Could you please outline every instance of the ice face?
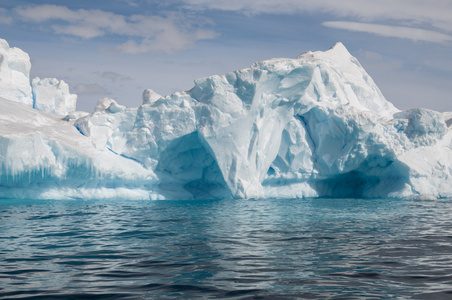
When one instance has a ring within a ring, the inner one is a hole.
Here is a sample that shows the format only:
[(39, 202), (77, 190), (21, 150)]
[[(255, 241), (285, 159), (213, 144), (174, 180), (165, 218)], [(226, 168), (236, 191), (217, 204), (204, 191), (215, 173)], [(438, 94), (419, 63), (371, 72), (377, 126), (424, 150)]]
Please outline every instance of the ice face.
[[(251, 67), (226, 74), (197, 79), (191, 90), (163, 97), (150, 90), (143, 92), (143, 105), (129, 109), (108, 98), (101, 99), (92, 114), (72, 113), (64, 118), (34, 110), (6, 100), (0, 100), (0, 159), (1, 163), (0, 196), (25, 197), (31, 193), (35, 197), (64, 198), (73, 197), (106, 198), (110, 197), (168, 199), (316, 197), (403, 197), (417, 195), (424, 197), (452, 197), (452, 186), (448, 183), (452, 170), (452, 133), (448, 126), (452, 115), (419, 108), (401, 112), (385, 99), (375, 84), (356, 59), (339, 43), (326, 52), (307, 52), (295, 59), (272, 59), (255, 63)], [(46, 86), (55, 94), (55, 84), (49, 82)]]
[(33, 103), (32, 92), (29, 78), (31, 65), (29, 55), (18, 48), (10, 48), (10, 47), (6, 40), (0, 39), (0, 97), (26, 104), (27, 105), (32, 107)]
[(41, 79), (37, 77), (32, 80), (32, 87), (34, 99), (34, 108), (38, 110), (57, 114), (66, 115), (76, 110), (77, 95), (73, 94), (70, 94), (68, 84), (55, 78), (47, 78)]
[(31, 67), (30, 58), (28, 54), (18, 48), (11, 48), (6, 40), (0, 39), (0, 97), (9, 100), (25, 104), (38, 110), (53, 113), (65, 115), (76, 110), (77, 95), (69, 93), (69, 86), (62, 80), (60, 81), (54, 78), (34, 78), (30, 85), (30, 71)]
[(146, 199), (153, 195), (148, 190), (144, 189), (144, 185), (152, 186), (157, 183), (155, 174), (135, 161), (117, 155), (106, 149), (98, 149), (93, 146), (92, 140), (79, 133), (76, 128), (69, 123), (60, 119), (60, 116), (41, 112), (19, 103), (0, 98), (0, 197), (27, 198), (99, 198), (120, 197)]

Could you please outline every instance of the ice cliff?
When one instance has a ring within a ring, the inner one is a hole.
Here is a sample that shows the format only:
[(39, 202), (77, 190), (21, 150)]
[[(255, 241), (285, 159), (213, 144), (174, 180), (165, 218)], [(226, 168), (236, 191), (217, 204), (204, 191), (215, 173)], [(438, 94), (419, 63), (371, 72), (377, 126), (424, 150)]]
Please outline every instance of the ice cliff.
[(30, 85), (30, 72), (31, 66), (29, 54), (18, 48), (11, 48), (6, 40), (0, 39), (0, 97), (25, 104), (38, 110), (53, 113), (66, 115), (76, 109), (77, 95), (70, 94), (68, 85), (62, 80), (58, 80), (54, 78), (47, 78), (41, 79), (37, 77), (33, 79)]
[(31, 64), (29, 55), (20, 49), (18, 48), (10, 48), (8, 43), (4, 40), (0, 38), (0, 97), (13, 100), (31, 106), (33, 106), (32, 92), (29, 80)]
[(437, 197), (451, 197), (452, 147), (451, 114), (422, 109), (400, 111), (384, 98), (378, 88), (356, 59), (339, 43), (326, 52), (307, 52), (295, 59), (272, 59), (255, 63), (251, 67), (223, 75), (196, 79), (193, 89), (163, 97), (150, 90), (144, 90), (142, 106), (127, 108), (108, 98), (101, 99), (92, 114), (74, 113), (76, 99), (70, 95), (66, 85), (54, 80), (33, 80), (31, 87), (28, 78), (30, 66), (27, 54), (17, 49), (6, 47), (4, 41), (1, 54), (0, 109), (0, 197), (68, 198), (199, 199), (221, 198), (342, 197), (403, 197), (421, 195)]

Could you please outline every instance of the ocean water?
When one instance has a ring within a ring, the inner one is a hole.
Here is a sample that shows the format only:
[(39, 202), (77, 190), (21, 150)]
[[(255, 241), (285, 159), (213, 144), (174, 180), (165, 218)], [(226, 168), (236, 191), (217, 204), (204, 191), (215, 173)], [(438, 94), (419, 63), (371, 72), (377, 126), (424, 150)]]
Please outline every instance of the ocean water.
[(222, 298), (235, 299), (452, 299), (452, 200), (423, 201), (384, 199), (371, 200), (355, 199), (248, 200), (176, 201), (128, 201), (124, 200), (94, 201), (49, 201), (0, 199), (0, 299), (189, 299), (193, 298), (210, 299)]

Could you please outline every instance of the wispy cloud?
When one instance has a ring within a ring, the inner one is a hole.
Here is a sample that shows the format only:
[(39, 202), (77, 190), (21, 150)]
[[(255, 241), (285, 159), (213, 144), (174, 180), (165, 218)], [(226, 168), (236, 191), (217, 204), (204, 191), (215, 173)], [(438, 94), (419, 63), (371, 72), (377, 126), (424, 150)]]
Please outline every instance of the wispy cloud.
[(324, 26), (333, 28), (342, 29), (359, 32), (365, 32), (375, 34), (380, 36), (400, 38), (409, 39), (415, 41), (424, 41), (438, 43), (444, 43), (452, 41), (452, 36), (438, 32), (434, 31), (415, 28), (399, 26), (395, 26), (376, 24), (358, 22), (336, 21), (331, 22), (326, 22), (322, 23)]
[(74, 87), (74, 91), (76, 94), (85, 95), (105, 95), (110, 93), (102, 86), (98, 84), (88, 83), (87, 84), (81, 83), (82, 84), (78, 84)]
[(105, 71), (103, 72), (96, 72), (95, 74), (100, 76), (101, 78), (106, 79), (112, 82), (124, 81), (128, 81), (132, 80), (132, 78), (128, 76), (123, 75), (116, 72), (110, 71)]
[(378, 53), (371, 51), (364, 51), (362, 54), (364, 58), (368, 59), (369, 60), (380, 60), (382, 59), (382, 55)]
[[(181, 0), (186, 6), (195, 9), (209, 9), (241, 12), (247, 14), (286, 14), (309, 13), (322, 13), (332, 16), (336, 19), (346, 19), (343, 21), (355, 21), (369, 23), (384, 23), (399, 26), (392, 28), (397, 31), (392, 35), (387, 35), (387, 29), (376, 25), (364, 25), (368, 30), (360, 30), (381, 35), (435, 42), (449, 41), (448, 33), (452, 32), (452, 1), (446, 0), (396, 0), (343, 0), (339, 1), (335, 0), (282, 0), (278, 1), (268, 0), (231, 0), (227, 1), (207, 0)], [(344, 22), (327, 22), (332, 27), (356, 31), (358, 23)], [(430, 38), (425, 36), (432, 33), (436, 33)]]
[(12, 22), (12, 18), (8, 15), (8, 11), (6, 9), (2, 8), (0, 8), (0, 24), (10, 24)]
[(303, 12), (318, 12), (329, 13), (335, 16), (342, 17), (353, 17), (358, 19), (370, 21), (379, 19), (402, 20), (433, 24), (439, 28), (450, 30), (451, 21), (452, 2), (445, 0), (431, 0), (427, 1), (417, 0), (381, 0), (377, 1), (371, 0), (319, 0), (315, 1), (309, 0), (282, 0), (278, 1), (268, 0), (231, 0), (227, 1), (207, 0), (181, 0), (188, 7), (200, 9), (213, 9), (233, 11), (238, 11), (250, 14), (268, 13), (273, 14), (291, 14)]
[(126, 16), (101, 10), (92, 10), (84, 9), (72, 10), (65, 6), (51, 5), (18, 6), (14, 12), (25, 21), (39, 23), (49, 22), (50, 29), (57, 34), (72, 36), (84, 39), (90, 39), (107, 35), (117, 35), (127, 37), (128, 41), (116, 47), (117, 51), (124, 53), (142, 53), (152, 51), (166, 52), (170, 53), (192, 47), (198, 40), (211, 39), (217, 37), (217, 32), (202, 27), (207, 23), (198, 19), (190, 18), (179, 12), (167, 13), (163, 15), (136, 15)]

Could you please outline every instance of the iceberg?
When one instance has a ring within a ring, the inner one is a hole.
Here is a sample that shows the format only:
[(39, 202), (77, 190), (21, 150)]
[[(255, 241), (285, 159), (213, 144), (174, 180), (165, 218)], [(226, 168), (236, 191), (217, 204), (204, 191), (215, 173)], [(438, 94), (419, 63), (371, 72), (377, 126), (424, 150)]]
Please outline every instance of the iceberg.
[(386, 100), (372, 79), (342, 44), (338, 43), (326, 52), (307, 52), (294, 59), (280, 58), (258, 62), (247, 68), (223, 75), (217, 75), (196, 79), (191, 90), (162, 96), (149, 89), (143, 91), (143, 104), (138, 107), (126, 107), (109, 98), (101, 98), (92, 113), (74, 112), (76, 98), (70, 94), (66, 84), (55, 79), (35, 79), (31, 85), (33, 105), (17, 96), (25, 89), (23, 81), (2, 80), (11, 92), (0, 94), (0, 197), (57, 199), (80, 198), (179, 199), (346, 197), (374, 198), (379, 197), (401, 198), (405, 197), (430, 198), (451, 197), (452, 148), (451, 113), (443, 113), (421, 108), (402, 111)]

